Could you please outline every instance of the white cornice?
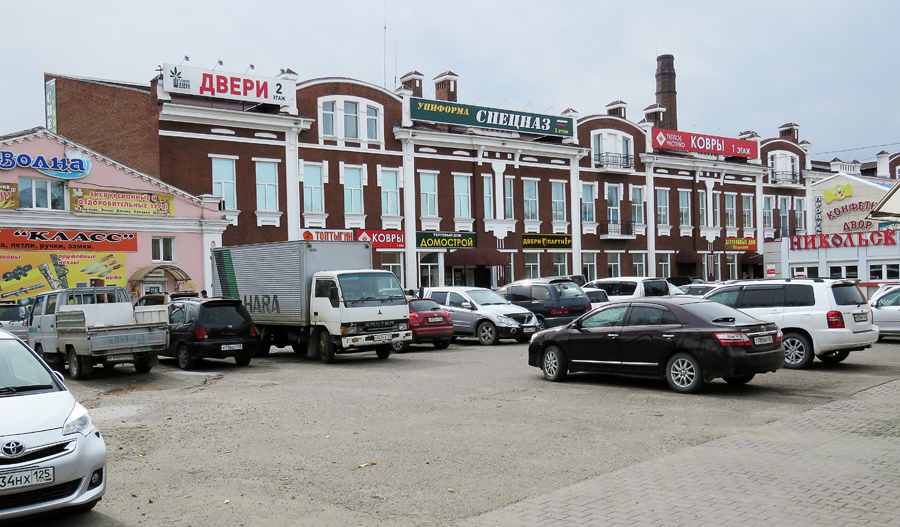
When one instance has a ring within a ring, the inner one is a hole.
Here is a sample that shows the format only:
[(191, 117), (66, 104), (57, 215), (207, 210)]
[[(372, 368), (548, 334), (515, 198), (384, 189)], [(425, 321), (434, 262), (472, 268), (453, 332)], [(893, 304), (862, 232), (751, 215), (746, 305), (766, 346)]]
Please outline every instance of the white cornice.
[(759, 165), (742, 165), (720, 161), (691, 158), (672, 157), (643, 153), (640, 156), (642, 162), (646, 165), (651, 163), (661, 168), (671, 168), (683, 170), (688, 170), (722, 172), (726, 174), (752, 176), (756, 177), (765, 175), (769, 172), (767, 168)]
[(291, 116), (264, 114), (248, 112), (165, 103), (160, 113), (160, 121), (182, 122), (194, 124), (225, 126), (234, 126), (244, 128), (259, 128), (282, 131), (300, 131), (309, 129), (314, 120), (309, 118)]
[(40, 228), (72, 230), (94, 230), (101, 229), (105, 231), (116, 230), (144, 232), (211, 233), (221, 233), (232, 223), (228, 220), (208, 218), (184, 218), (75, 213), (62, 211), (50, 211), (12, 210), (0, 209), (0, 220), (2, 224), (11, 228), (21, 228), (36, 229)]
[(481, 148), (488, 148), (492, 151), (516, 154), (518, 152), (527, 155), (540, 155), (571, 159), (575, 162), (589, 154), (590, 150), (579, 145), (559, 145), (503, 138), (498, 138), (475, 135), (464, 135), (424, 130), (394, 127), (395, 138), (402, 141), (412, 141), (415, 145), (477, 150)]

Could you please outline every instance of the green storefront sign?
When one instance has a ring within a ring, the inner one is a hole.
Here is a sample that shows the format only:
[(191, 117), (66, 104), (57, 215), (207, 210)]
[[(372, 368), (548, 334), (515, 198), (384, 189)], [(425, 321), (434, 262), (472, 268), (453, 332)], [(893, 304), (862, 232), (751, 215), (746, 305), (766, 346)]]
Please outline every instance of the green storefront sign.
[(572, 249), (572, 236), (569, 234), (523, 234), (522, 245), (522, 249)]
[(417, 248), (474, 248), (477, 246), (475, 233), (467, 232), (417, 232), (416, 235)]
[(569, 137), (573, 135), (574, 122), (571, 118), (522, 112), (502, 109), (473, 106), (453, 102), (411, 98), (411, 116), (412, 120), (418, 120), (522, 132)]

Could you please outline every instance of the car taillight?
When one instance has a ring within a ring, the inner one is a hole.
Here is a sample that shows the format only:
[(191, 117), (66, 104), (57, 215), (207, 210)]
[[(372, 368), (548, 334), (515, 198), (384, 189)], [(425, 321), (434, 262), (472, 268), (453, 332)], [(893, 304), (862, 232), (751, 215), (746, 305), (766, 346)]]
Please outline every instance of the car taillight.
[(555, 309), (550, 310), (550, 316), (558, 316), (567, 315), (571, 312), (568, 308), (559, 308)]
[(827, 313), (827, 322), (828, 328), (834, 329), (837, 328), (845, 328), (844, 320), (843, 315), (840, 311), (831, 311)]
[(418, 321), (419, 316), (418, 315), (418, 314), (414, 312), (410, 312), (409, 317), (409, 321), (411, 322)]
[(750, 346), (751, 342), (748, 336), (743, 333), (716, 333), (715, 336), (723, 346)]
[(197, 327), (195, 330), (195, 337), (198, 339), (207, 339), (208, 337), (208, 332), (205, 328), (201, 327)]
[(783, 339), (783, 333), (781, 329), (779, 328), (778, 327), (775, 338), (775, 342), (781, 342)]
[(258, 336), (258, 333), (255, 327), (255, 325), (251, 325), (250, 331), (250, 335), (254, 337)]

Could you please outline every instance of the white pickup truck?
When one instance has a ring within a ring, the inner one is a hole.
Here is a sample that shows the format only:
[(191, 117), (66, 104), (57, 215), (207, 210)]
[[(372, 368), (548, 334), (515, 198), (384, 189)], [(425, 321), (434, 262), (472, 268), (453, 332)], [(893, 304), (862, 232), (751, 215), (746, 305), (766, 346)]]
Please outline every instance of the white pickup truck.
[(117, 286), (80, 287), (57, 290), (36, 296), (33, 302), (28, 327), (28, 342), (54, 369), (61, 369), (67, 361), (70, 375), (73, 379), (81, 379), (92, 373), (94, 366), (112, 367), (121, 363), (132, 363), (139, 373), (149, 372), (158, 361), (157, 353), (165, 349), (168, 341), (168, 326), (165, 315), (166, 306), (155, 306), (136, 312), (125, 289)]

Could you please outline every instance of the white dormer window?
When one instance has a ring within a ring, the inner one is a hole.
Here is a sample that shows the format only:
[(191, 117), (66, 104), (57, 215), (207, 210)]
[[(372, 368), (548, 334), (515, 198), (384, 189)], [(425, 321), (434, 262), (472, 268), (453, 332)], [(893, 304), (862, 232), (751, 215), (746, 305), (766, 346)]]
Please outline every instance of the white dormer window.
[(363, 98), (350, 96), (331, 96), (326, 98), (319, 99), (319, 138), (321, 144), (326, 140), (338, 141), (338, 146), (343, 146), (347, 142), (356, 144), (360, 143), (364, 147), (368, 145), (375, 144), (383, 146), (384, 140), (383, 124), (384, 120), (384, 105)]
[(616, 130), (595, 130), (592, 134), (592, 154), (593, 166), (607, 168), (634, 169), (634, 145), (632, 135)]
[(800, 160), (798, 155), (787, 151), (776, 151), (769, 154), (769, 167), (771, 176), (770, 183), (781, 183), (800, 184)]

